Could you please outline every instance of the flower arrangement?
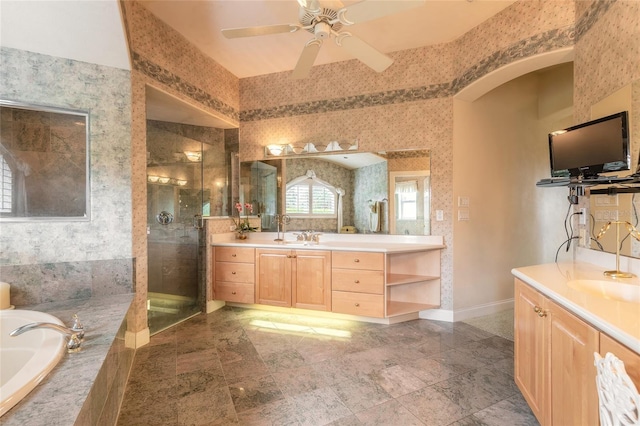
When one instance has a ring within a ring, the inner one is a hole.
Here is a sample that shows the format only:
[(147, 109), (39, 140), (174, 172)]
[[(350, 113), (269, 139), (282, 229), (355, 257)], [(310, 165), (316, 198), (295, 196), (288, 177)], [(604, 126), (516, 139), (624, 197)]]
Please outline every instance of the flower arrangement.
[[(258, 228), (250, 226), (249, 218), (249, 214), (253, 212), (253, 208), (252, 204), (248, 203), (243, 204), (236, 201), (235, 208), (238, 212), (237, 222), (234, 216), (232, 219), (236, 227), (236, 232), (239, 234), (243, 234), (246, 232), (255, 232)], [(242, 218), (243, 209), (246, 217)]]

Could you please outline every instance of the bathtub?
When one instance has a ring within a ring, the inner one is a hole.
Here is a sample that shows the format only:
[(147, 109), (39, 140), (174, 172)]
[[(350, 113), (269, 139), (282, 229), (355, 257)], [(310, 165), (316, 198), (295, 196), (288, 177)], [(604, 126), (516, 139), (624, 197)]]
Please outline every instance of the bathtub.
[(0, 417), (9, 410), (37, 386), (55, 366), (65, 353), (66, 339), (61, 333), (47, 329), (38, 329), (29, 331), (19, 336), (12, 337), (8, 334), (13, 330), (23, 325), (35, 322), (49, 322), (64, 325), (60, 320), (51, 315), (37, 311), (19, 310), (0, 310)]

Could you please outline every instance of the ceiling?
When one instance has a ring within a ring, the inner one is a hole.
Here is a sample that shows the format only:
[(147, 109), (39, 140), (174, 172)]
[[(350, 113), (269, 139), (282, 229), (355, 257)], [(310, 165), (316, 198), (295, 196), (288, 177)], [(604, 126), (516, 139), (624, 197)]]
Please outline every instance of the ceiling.
[[(203, 52), (239, 78), (293, 70), (306, 42), (314, 36), (306, 31), (245, 38), (227, 39), (221, 33), (221, 29), (281, 24), (298, 24), (298, 2), (294, 0), (143, 0), (142, 2), (149, 11), (179, 32)], [(371, 21), (360, 23), (344, 28), (384, 53), (452, 41), (510, 5), (515, 0), (427, 0), (417, 8)], [(314, 64), (323, 64), (353, 59), (349, 54), (332, 42), (324, 42)], [(319, 0), (322, 6), (336, 9), (358, 2), (350, 0)], [(372, 2), (404, 0), (367, 0)]]

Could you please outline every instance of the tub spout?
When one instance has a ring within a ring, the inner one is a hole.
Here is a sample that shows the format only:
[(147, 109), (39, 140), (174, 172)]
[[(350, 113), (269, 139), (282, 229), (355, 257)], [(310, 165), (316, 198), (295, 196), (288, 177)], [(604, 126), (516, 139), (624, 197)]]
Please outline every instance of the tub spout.
[(84, 336), (84, 328), (75, 314), (74, 317), (74, 323), (72, 327), (67, 327), (48, 322), (38, 322), (27, 324), (17, 328), (10, 333), (10, 336), (15, 337), (32, 330), (41, 329), (51, 329), (68, 336), (67, 349), (70, 351), (76, 351), (80, 349), (81, 342)]

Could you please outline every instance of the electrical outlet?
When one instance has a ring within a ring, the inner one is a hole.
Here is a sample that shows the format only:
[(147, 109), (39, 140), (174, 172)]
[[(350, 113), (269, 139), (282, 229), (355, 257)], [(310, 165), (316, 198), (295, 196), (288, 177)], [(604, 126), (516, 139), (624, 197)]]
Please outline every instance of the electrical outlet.
[(581, 225), (585, 225), (587, 222), (586, 218), (587, 214), (586, 208), (580, 208), (580, 212), (579, 223)]
[(231, 231), (235, 231), (236, 227), (234, 225), (230, 225), (230, 226), (229, 230)]
[(444, 219), (443, 210), (436, 210), (436, 221), (443, 221)]

